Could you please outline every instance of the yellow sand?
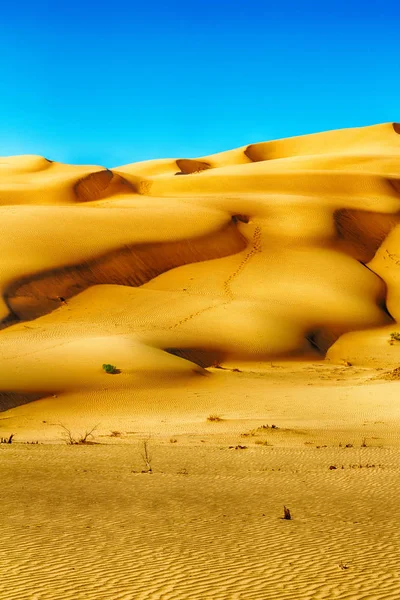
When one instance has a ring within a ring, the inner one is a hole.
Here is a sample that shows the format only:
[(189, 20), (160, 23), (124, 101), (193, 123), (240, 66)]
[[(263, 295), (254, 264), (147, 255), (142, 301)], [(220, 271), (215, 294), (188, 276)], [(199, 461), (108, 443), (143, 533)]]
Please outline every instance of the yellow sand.
[[(400, 553), (394, 491), (400, 478), (400, 410), (398, 401), (400, 341), (390, 340), (400, 318), (400, 125), (389, 123), (256, 144), (207, 157), (154, 160), (110, 169), (64, 165), (35, 156), (0, 158), (0, 362), (0, 438), (15, 433), (13, 444), (0, 444), (3, 532), (8, 541), (0, 551), (0, 600), (141, 600), (398, 599), (400, 590), (396, 567)], [(154, 474), (143, 474), (143, 441), (150, 437)], [(77, 440), (96, 426), (88, 440), (96, 445), (65, 446), (66, 427)], [(281, 521), (284, 503), (293, 510), (293, 522)], [(105, 374), (102, 363), (115, 364), (118, 374)], [(207, 421), (208, 415), (221, 415), (222, 421)]]

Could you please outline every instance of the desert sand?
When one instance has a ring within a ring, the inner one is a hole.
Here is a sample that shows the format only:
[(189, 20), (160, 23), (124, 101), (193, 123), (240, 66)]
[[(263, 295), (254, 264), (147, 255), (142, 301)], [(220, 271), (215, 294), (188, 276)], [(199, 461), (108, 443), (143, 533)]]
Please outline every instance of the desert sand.
[[(390, 123), (255, 144), (202, 158), (151, 160), (110, 169), (59, 164), (35, 155), (0, 158), (0, 361), (0, 437), (13, 443), (0, 443), (1, 507), (0, 600), (332, 600), (394, 600), (400, 598), (400, 543), (398, 486), (400, 478), (400, 124)], [(292, 520), (283, 519), (283, 506), (290, 508)], [(106, 373), (102, 364), (115, 365), (116, 373)]]

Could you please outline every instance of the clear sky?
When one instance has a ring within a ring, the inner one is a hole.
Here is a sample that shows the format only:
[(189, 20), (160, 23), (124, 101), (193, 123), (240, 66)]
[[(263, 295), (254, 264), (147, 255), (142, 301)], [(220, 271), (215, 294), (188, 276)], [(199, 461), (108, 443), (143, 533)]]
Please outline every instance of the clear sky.
[(380, 0), (185, 0), (116, 0), (106, 3), (81, 0), (59, 1), (21, 0), (2, 4), (0, 20), (0, 155), (21, 154), (40, 154), (57, 161), (113, 166), (145, 159), (167, 157), (194, 157), (229, 149), (249, 143), (331, 129), (400, 120), (400, 2)]

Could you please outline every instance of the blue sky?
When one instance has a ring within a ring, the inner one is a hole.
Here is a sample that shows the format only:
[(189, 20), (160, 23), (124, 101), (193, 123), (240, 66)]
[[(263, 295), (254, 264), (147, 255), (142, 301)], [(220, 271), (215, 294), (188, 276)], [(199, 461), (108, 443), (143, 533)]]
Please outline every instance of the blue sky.
[(342, 0), (299, 1), (238, 0), (154, 1), (116, 0), (112, 3), (76, 1), (60, 2), (21, 0), (14, 8), (9, 1), (2, 8), (0, 27), (0, 52), (2, 56), (0, 98), (0, 155), (21, 154), (40, 154), (57, 161), (113, 166), (134, 161), (165, 157), (193, 157), (229, 149), (249, 143), (331, 129), (400, 120), (400, 28), (400, 3), (392, 1)]

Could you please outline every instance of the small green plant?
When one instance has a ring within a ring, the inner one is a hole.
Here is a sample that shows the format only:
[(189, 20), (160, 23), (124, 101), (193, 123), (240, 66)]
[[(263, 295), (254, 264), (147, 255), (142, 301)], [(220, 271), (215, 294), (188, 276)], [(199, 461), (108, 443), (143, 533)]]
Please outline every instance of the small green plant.
[(400, 341), (400, 332), (392, 332), (390, 335), (391, 341)]
[(115, 374), (119, 372), (119, 371), (115, 365), (108, 364), (104, 364), (103, 363), (102, 368), (106, 373), (113, 374)]

